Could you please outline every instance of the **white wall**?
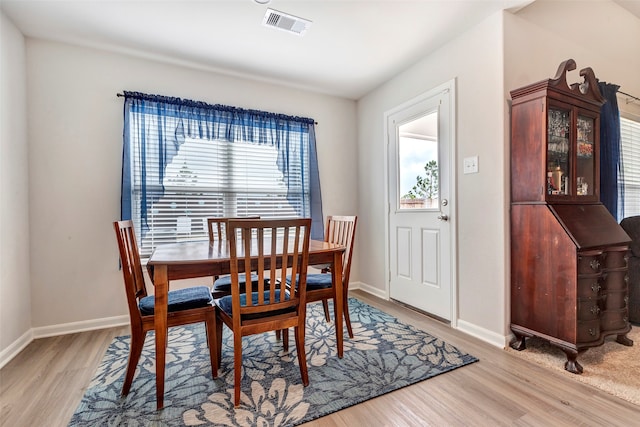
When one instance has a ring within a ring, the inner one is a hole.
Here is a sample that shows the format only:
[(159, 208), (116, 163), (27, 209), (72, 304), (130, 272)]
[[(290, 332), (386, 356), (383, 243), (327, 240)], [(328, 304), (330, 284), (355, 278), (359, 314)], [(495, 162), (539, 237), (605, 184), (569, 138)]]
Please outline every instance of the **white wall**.
[(31, 276), (33, 328), (126, 315), (127, 311), (112, 222), (119, 218), (123, 112), (123, 98), (117, 98), (116, 93), (128, 90), (165, 95), (314, 118), (319, 122), (316, 128), (320, 172), (325, 214), (355, 212), (357, 207), (355, 165), (357, 161), (354, 101), (310, 93), (106, 52), (39, 40), (27, 39), (30, 166), (31, 250)]
[[(599, 80), (620, 85), (620, 90), (640, 97), (640, 20), (613, 2), (607, 1), (591, 2), (578, 8), (574, 2), (557, 2), (537, 1), (515, 15), (507, 14), (505, 38), (505, 87), (508, 91), (534, 82), (553, 77), (558, 66), (562, 61), (571, 58), (577, 62), (577, 69), (568, 75), (570, 82), (581, 81), (578, 70), (590, 66)], [(626, 105), (622, 102), (619, 109), (640, 114), (640, 104)]]
[[(383, 262), (385, 255), (385, 211), (383, 192), (386, 187), (384, 154), (385, 150), (383, 113), (453, 78), (457, 79), (456, 141), (457, 145), (457, 212), (458, 254), (458, 318), (462, 321), (460, 327), (473, 327), (475, 333), (493, 341), (503, 339), (505, 319), (505, 272), (508, 259), (505, 247), (506, 230), (505, 171), (505, 148), (503, 130), (502, 21), (501, 14), (496, 14), (361, 99), (358, 104), (359, 190), (361, 194), (359, 206), (360, 243), (356, 252), (362, 265), (368, 260), (380, 260), (367, 263), (368, 268), (360, 270), (360, 277), (375, 293), (386, 294), (387, 281)], [(462, 158), (473, 155), (479, 155), (479, 174), (462, 175)]]
[(17, 351), (30, 340), (31, 314), (31, 295), (29, 271), (29, 216), (28, 193), (29, 175), (27, 135), (25, 42), (23, 36), (7, 17), (0, 11), (0, 91), (1, 95), (0, 114), (0, 326), (0, 367), (4, 358)]

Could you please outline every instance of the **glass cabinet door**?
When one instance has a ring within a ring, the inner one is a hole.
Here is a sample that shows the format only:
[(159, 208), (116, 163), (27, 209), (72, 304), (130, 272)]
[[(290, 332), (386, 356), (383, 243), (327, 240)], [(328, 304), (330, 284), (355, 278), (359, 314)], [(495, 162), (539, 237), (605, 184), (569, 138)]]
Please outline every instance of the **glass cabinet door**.
[(571, 141), (570, 137), (571, 115), (571, 110), (552, 107), (548, 111), (547, 159), (547, 178), (546, 187), (547, 195), (571, 195), (571, 164), (570, 159)]
[(576, 183), (576, 196), (589, 196), (594, 194), (595, 186), (595, 167), (594, 144), (594, 119), (589, 117), (578, 114), (577, 123), (577, 140)]

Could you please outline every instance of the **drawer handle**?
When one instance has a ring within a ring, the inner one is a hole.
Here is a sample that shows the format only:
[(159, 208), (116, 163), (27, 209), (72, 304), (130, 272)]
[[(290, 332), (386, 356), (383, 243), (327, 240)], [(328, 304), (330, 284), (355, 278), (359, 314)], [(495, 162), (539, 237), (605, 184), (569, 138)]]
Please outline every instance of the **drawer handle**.
[(590, 310), (592, 314), (596, 315), (600, 312), (600, 308), (596, 305), (594, 306), (592, 306)]
[(600, 262), (596, 259), (595, 259), (590, 262), (590, 264), (591, 268), (595, 271), (598, 271), (600, 267)]
[(589, 328), (589, 335), (594, 336), (596, 335), (596, 329), (594, 328)]
[(591, 288), (594, 293), (598, 293), (601, 289), (601, 287), (599, 283), (598, 282), (594, 282), (591, 287)]

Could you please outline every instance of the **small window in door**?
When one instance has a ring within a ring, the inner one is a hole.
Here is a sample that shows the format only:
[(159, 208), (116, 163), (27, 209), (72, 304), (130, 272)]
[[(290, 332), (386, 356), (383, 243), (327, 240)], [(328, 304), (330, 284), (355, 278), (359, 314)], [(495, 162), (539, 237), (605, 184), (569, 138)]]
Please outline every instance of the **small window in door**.
[(399, 209), (439, 209), (439, 175), (438, 152), (438, 111), (434, 111), (399, 126), (398, 145), (398, 153)]

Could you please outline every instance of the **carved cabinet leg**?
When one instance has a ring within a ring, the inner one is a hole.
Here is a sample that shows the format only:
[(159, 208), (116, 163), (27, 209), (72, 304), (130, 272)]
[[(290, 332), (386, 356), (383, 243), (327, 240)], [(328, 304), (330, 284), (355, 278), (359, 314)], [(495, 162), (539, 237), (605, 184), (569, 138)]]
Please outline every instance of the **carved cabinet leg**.
[(627, 346), (633, 346), (634, 341), (628, 338), (626, 332), (625, 334), (621, 334), (617, 336), (616, 341), (621, 344)]
[(515, 338), (510, 342), (510, 347), (514, 349), (514, 350), (521, 351), (526, 349), (526, 345), (525, 338), (527, 337), (523, 336), (525, 335), (515, 334)]
[(583, 368), (577, 360), (578, 355), (583, 352), (579, 352), (571, 350), (563, 349), (563, 350), (567, 357), (567, 361), (566, 361), (564, 366), (565, 370), (575, 374), (580, 374), (583, 372)]

